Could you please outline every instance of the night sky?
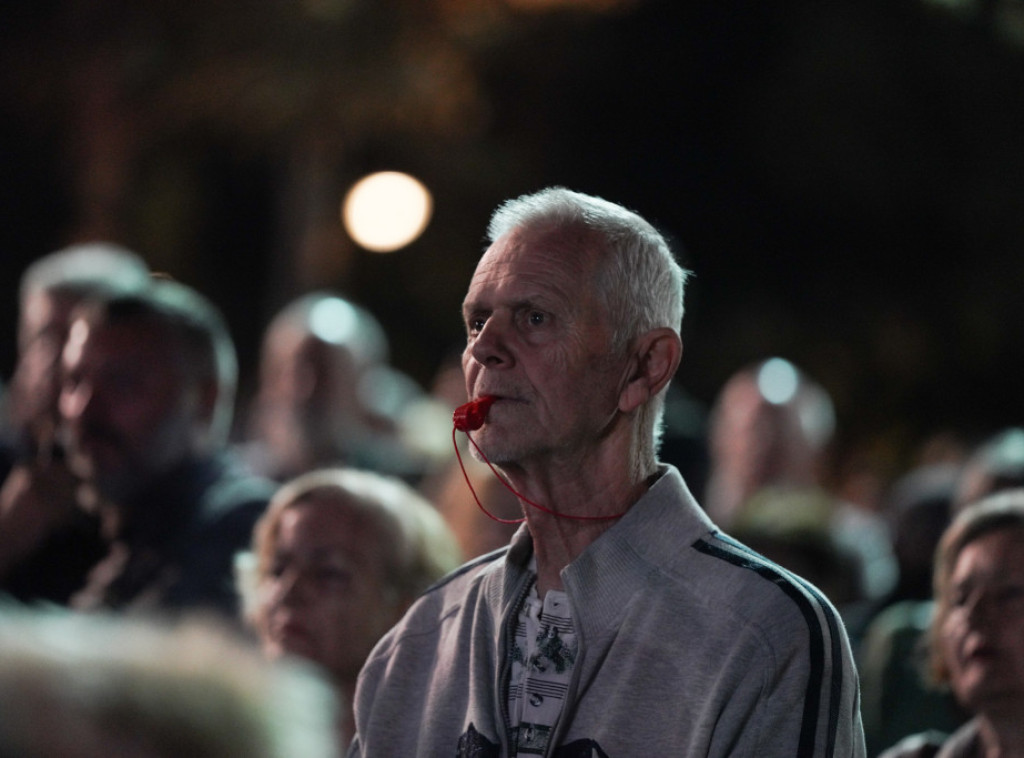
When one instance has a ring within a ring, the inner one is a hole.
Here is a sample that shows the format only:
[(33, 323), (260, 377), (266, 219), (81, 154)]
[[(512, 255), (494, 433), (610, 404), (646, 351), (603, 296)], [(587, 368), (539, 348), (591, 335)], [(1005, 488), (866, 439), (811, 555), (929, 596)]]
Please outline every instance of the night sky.
[[(782, 354), (822, 382), (836, 400), (841, 446), (879, 451), (889, 468), (905, 466), (932, 435), (950, 431), (968, 442), (1022, 420), (1024, 355), (1024, 50), (995, 19), (1000, 3), (980, 3), (980, 15), (969, 16), (911, 0), (859, 0), (783, 3), (662, 0), (629, 3), (610, 15), (570, 10), (531, 14), (510, 12), (499, 2), (345, 2), (341, 21), (259, 17), (254, 3), (85, 4), (9, 2), (0, 29), (0, 196), (5, 328), (0, 335), (0, 377), (10, 377), (17, 277), (30, 259), (75, 239), (103, 232), (220, 303), (233, 329), (247, 377), (253, 368), (260, 330), (277, 307), (307, 288), (335, 288), (377, 313), (391, 337), (395, 364), (424, 384), (462, 336), (458, 310), (493, 207), (505, 198), (555, 183), (606, 197), (640, 211), (672, 240), (684, 265), (694, 271), (684, 326), (685, 353), (677, 381), (705, 405), (730, 374), (751, 361)], [(343, 236), (333, 211), (344, 189), (364, 172), (378, 168), (410, 170), (435, 191), (436, 214), (423, 238), (386, 258), (362, 252)], [(305, 230), (319, 230), (304, 262), (296, 251), (295, 186), (329, 199), (308, 205)], [(95, 82), (111, 72), (119, 88), (111, 100)], [(116, 156), (108, 178), (104, 156)]]

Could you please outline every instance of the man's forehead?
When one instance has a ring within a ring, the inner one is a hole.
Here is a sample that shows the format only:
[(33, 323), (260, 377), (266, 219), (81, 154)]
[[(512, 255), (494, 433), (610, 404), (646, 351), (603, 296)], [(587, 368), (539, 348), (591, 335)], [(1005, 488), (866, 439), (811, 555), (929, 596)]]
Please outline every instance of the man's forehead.
[(496, 240), (484, 255), (496, 250), (505, 250), (521, 254), (544, 253), (558, 259), (573, 262), (578, 262), (588, 258), (590, 253), (598, 247), (598, 240), (594, 232), (583, 227), (564, 225), (547, 224), (535, 226), (517, 227)]
[(581, 284), (592, 269), (596, 259), (593, 247), (587, 240), (558, 229), (517, 229), (496, 240), (485, 252), (479, 262), (470, 285), (470, 291), (477, 285), (504, 278), (513, 281), (535, 282), (542, 284), (559, 275), (571, 277)]

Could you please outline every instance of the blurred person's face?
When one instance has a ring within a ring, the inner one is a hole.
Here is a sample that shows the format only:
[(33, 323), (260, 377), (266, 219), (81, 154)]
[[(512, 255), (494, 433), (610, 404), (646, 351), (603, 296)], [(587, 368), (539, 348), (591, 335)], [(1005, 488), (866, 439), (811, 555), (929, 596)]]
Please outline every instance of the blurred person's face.
[(468, 396), (475, 398), (485, 394), (498, 397), (482, 427), (474, 438), (494, 463), (522, 463), (531, 458), (577, 456), (606, 437), (614, 420), (628, 365), (624, 355), (612, 355), (607, 309), (596, 293), (596, 255), (569, 243), (550, 232), (516, 230), (497, 240), (483, 256), (473, 277), (463, 307), (468, 339), (462, 359)]
[(950, 578), (946, 611), (940, 629), (943, 654), (949, 670), (951, 686), (958, 700), (972, 712), (1008, 712), (1019, 717), (1024, 713), (1024, 529), (1010, 528), (984, 534), (963, 547), (957, 558)]
[(301, 331), (287, 327), (275, 327), (265, 338), (260, 370), (260, 399), (263, 404), (292, 410), (305, 404), (316, 390), (316, 375), (308, 355), (307, 340)]
[(258, 400), (258, 435), (269, 445), (287, 457), (290, 448), (330, 446), (358, 415), (357, 386), (358, 381), (357, 370), (349, 352), (344, 348), (323, 343), (304, 331), (288, 326), (281, 326), (273, 329), (265, 339), (261, 361)]
[(72, 469), (112, 502), (124, 502), (156, 478), (195, 454), (205, 419), (198, 385), (186, 379), (179, 351), (175, 350), (164, 329), (147, 321), (96, 325), (75, 321), (63, 354), (64, 374), (60, 405)]
[(315, 493), (285, 508), (278, 523), (269, 568), (260, 578), (257, 626), (265, 653), (271, 657), (292, 654), (311, 660), (325, 668), (337, 681), (353, 683), (373, 645), (399, 619), (406, 606), (388, 581), (387, 558), (393, 551), (379, 525), (370, 517), (346, 506), (341, 493)]
[[(11, 384), (13, 421), (18, 429), (31, 436), (54, 433), (57, 424), (61, 369), (61, 352), (67, 336), (70, 313), (76, 300), (72, 296), (38, 291), (27, 298), (20, 315), (19, 330), (19, 356)], [(35, 439), (36, 443), (51, 441)]]
[(710, 434), (711, 451), (715, 457), (716, 464), (734, 471), (743, 471), (745, 476), (753, 477), (762, 465), (761, 461), (766, 458), (772, 435), (770, 420), (765, 411), (765, 403), (753, 377), (742, 375), (732, 379), (723, 390), (716, 409)]
[(260, 394), (262, 403), (301, 412), (308, 408), (320, 412), (328, 411), (333, 403), (353, 405), (359, 374), (359, 368), (349, 349), (344, 346), (321, 341), (309, 333), (290, 326), (281, 326), (273, 329), (265, 339), (261, 361)]
[(775, 405), (766, 400), (758, 386), (756, 376), (744, 374), (733, 378), (723, 390), (716, 408), (710, 433), (710, 443), (715, 465), (754, 485), (761, 485), (780, 480), (802, 480), (814, 466), (815, 451), (801, 432), (797, 408), (789, 404)]

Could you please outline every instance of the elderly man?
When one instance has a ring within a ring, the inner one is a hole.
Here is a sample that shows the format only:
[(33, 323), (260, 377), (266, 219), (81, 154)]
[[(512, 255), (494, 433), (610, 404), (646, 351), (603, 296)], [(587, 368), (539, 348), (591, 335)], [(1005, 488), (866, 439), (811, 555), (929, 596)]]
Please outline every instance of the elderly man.
[(232, 417), (237, 369), (233, 344), (219, 311), (196, 291), (178, 282), (156, 279), (146, 290), (89, 301), (75, 312), (63, 354), (64, 378), (59, 402), (70, 468), (83, 482), (78, 491), (84, 504), (102, 513), (111, 545), (110, 553), (92, 572), (88, 585), (71, 601), (74, 607), (173, 611), (200, 609), (220, 610), (234, 620), (238, 611), (232, 571), (234, 554), (248, 546), (254, 525), (272, 495), (271, 483), (242, 474), (223, 454)]
[(684, 274), (655, 228), (633, 213), (600, 199), (556, 188), (508, 202), (495, 213), (489, 229), (491, 244), (478, 265), (463, 306), (468, 339), (463, 359), (469, 397), (495, 399), (474, 440), (519, 494), (527, 518), (506, 552), (474, 561), (422, 597), (370, 655), (357, 688), (354, 756), (864, 756), (857, 684), (849, 644), (835, 610), (814, 588), (720, 533), (691, 496), (677, 470), (656, 460), (662, 398), (679, 363)]

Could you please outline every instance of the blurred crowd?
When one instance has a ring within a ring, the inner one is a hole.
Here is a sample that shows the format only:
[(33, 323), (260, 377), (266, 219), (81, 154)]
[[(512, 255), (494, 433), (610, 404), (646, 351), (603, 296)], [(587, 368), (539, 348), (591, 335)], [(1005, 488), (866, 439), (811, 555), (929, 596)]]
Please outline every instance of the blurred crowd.
[[(96, 242), (40, 256), (21, 276), (17, 365), (4, 382), (0, 491), (0, 756), (185, 755), (342, 755), (353, 730), (351, 707), (357, 674), (370, 649), (426, 588), (466, 561), (508, 544), (521, 505), (490, 468), (468, 454), (466, 436), (452, 434), (452, 410), (467, 400), (459, 357), (442, 357), (432, 386), (424, 387), (392, 365), (388, 335), (373, 314), (341, 292), (308, 292), (282, 308), (265, 327), (253, 397), (238, 398), (239, 372), (232, 339), (217, 306), (189, 285), (148, 270), (144, 257), (115, 245)], [(828, 463), (837, 420), (827, 390), (792, 362), (771, 356), (736, 371), (707, 410), (674, 385), (667, 398), (660, 458), (679, 467), (690, 489), (720, 528), (821, 589), (843, 615), (861, 678), (861, 704), (869, 755), (935, 755), (942, 736), (999, 722), (975, 684), (958, 679), (953, 623), (1006, 627), (1005, 642), (1024, 661), (1024, 583), (1024, 528), (1019, 516), (1024, 498), (1024, 428), (997, 429), (952, 455), (924, 457), (868, 500), (835, 485)], [(972, 584), (957, 581), (976, 545), (987, 540), (986, 558), (1004, 562)], [(1017, 678), (1011, 722), (1024, 711), (1024, 682)], [(1014, 599), (982, 586), (994, 576), (1021, 596)]]

